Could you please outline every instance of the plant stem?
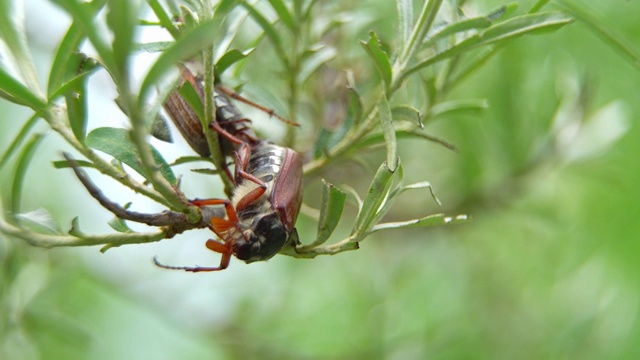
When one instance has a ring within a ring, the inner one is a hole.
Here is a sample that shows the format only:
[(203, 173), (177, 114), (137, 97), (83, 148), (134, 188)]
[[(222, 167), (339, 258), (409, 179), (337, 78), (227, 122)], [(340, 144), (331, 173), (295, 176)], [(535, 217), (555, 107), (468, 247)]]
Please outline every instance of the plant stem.
[[(217, 170), (224, 169), (225, 165), (225, 158), (221, 151), (220, 140), (219, 135), (215, 132), (210, 130), (209, 123), (217, 121), (214, 97), (214, 87), (215, 79), (213, 59), (213, 55), (214, 51), (213, 46), (208, 46), (203, 50), (202, 61), (204, 65), (204, 119), (201, 118), (203, 130), (208, 143), (212, 161)], [(224, 186), (224, 190), (227, 195), (231, 195), (233, 191), (234, 185), (233, 179), (230, 179), (226, 171), (218, 171)]]
[(199, 221), (201, 216), (195, 207), (190, 206), (188, 201), (182, 192), (167, 181), (162, 175), (153, 158), (150, 146), (147, 141), (148, 131), (147, 131), (145, 118), (142, 114), (141, 109), (137, 107), (137, 101), (129, 92), (125, 92), (124, 85), (120, 89), (123, 101), (127, 107), (131, 125), (130, 135), (132, 141), (135, 145), (139, 155), (141, 164), (145, 172), (145, 177), (152, 185), (154, 189), (160, 193), (169, 204), (171, 209), (175, 209), (186, 214), (190, 221)]
[(167, 238), (166, 234), (162, 231), (146, 233), (117, 233), (101, 235), (89, 235), (82, 237), (67, 235), (58, 235), (37, 233), (29, 230), (11, 225), (0, 218), (0, 232), (12, 236), (22, 239), (31, 245), (40, 247), (49, 248), (61, 246), (86, 246), (110, 244), (114, 246), (129, 244), (140, 244), (160, 241)]
[[(407, 75), (408, 64), (415, 54), (432, 25), (442, 4), (443, 0), (428, 0), (425, 4), (413, 29), (409, 41), (393, 66), (393, 79), (386, 95), (389, 100), (400, 87)], [(316, 174), (334, 158), (338, 157), (349, 150), (349, 148), (375, 128), (377, 121), (378, 110), (375, 105), (366, 113), (368, 114), (363, 122), (354, 128), (323, 157), (308, 163), (304, 167), (304, 174), (308, 176)], [(378, 103), (383, 95), (379, 95), (374, 103)]]
[(124, 172), (103, 159), (90, 149), (76, 139), (66, 120), (66, 111), (59, 106), (53, 105), (42, 114), (43, 118), (48, 122), (52, 129), (58, 133), (72, 146), (84, 156), (91, 161), (98, 171), (112, 178), (136, 192), (141, 194), (155, 201), (168, 207), (171, 205), (160, 193), (136, 181)]

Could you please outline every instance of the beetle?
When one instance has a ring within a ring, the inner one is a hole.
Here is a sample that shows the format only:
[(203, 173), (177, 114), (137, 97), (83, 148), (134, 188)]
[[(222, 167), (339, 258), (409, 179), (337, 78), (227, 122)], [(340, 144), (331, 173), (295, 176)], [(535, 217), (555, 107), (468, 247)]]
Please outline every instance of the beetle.
[[(210, 150), (202, 128), (202, 124), (197, 113), (194, 109), (195, 106), (200, 106), (205, 102), (203, 76), (196, 76), (187, 68), (183, 65), (182, 72), (183, 83), (179, 84), (178, 89), (170, 93), (163, 104), (165, 110), (188, 143), (198, 154), (204, 157), (210, 157)], [(219, 126), (234, 137), (251, 146), (261, 141), (248, 126), (252, 121), (243, 116), (236, 106), (231, 102), (230, 98), (243, 102), (277, 118), (284, 123), (295, 126), (300, 124), (282, 118), (272, 110), (255, 103), (243, 97), (231, 90), (217, 83), (214, 88), (214, 101), (216, 109), (216, 121)], [(227, 138), (220, 139), (221, 151), (224, 156), (231, 156), (238, 147), (238, 142), (231, 141)], [(191, 104), (180, 92), (188, 83), (195, 92), (199, 98), (200, 104)]]
[[(228, 266), (232, 254), (248, 263), (266, 260), (278, 253), (285, 245), (297, 241), (297, 232), (294, 226), (302, 202), (302, 162), (300, 156), (293, 150), (257, 138), (248, 126), (251, 122), (232, 104), (230, 98), (247, 103), (290, 125), (300, 126), (282, 118), (273, 111), (252, 102), (217, 84), (214, 88), (214, 100), (216, 108), (216, 121), (209, 122), (209, 128), (220, 135), (221, 153), (226, 156), (235, 155), (235, 174), (231, 176), (234, 180), (234, 189), (231, 199), (196, 199), (190, 202), (204, 210), (211, 205), (223, 205), (226, 217), (211, 216), (209, 227), (222, 241), (208, 240), (206, 246), (211, 250), (222, 254), (220, 265), (216, 267), (184, 267), (163, 265), (154, 257), (154, 262), (160, 267), (194, 272), (223, 270)], [(202, 156), (210, 156), (209, 147), (198, 116), (191, 103), (176, 90), (168, 95), (164, 105), (166, 111), (192, 148)], [(202, 104), (204, 99), (203, 78), (194, 76), (189, 69), (183, 67), (183, 87), (187, 82), (195, 91)]]
[(299, 212), (302, 200), (302, 162), (298, 153), (291, 149), (273, 144), (266, 141), (261, 141), (251, 146), (232, 136), (222, 130), (221, 135), (239, 145), (236, 153), (235, 186), (231, 199), (196, 199), (191, 202), (197, 206), (224, 205), (226, 218), (211, 216), (210, 228), (222, 241), (210, 239), (205, 243), (207, 248), (222, 255), (219, 267), (202, 267), (170, 266), (162, 264), (154, 257), (155, 264), (162, 268), (192, 272), (219, 271), (228, 267), (232, 255), (248, 263), (267, 260), (275, 255), (286, 245), (297, 240), (297, 232), (294, 226)]

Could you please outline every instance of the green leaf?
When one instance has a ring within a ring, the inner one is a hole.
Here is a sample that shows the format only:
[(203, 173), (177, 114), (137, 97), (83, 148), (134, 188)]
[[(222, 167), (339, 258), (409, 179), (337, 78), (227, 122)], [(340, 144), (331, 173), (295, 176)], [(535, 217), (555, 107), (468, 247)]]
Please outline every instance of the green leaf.
[(284, 48), (279, 33), (275, 28), (273, 24), (269, 22), (270, 21), (252, 5), (246, 1), (242, 1), (240, 4), (247, 10), (250, 16), (263, 30), (272, 43), (276, 50), (276, 53), (280, 58), (286, 66), (284, 67), (288, 68), (289, 66), (288, 61), (286, 57)]
[(32, 138), (25, 146), (23, 150), (18, 157), (11, 188), (11, 192), (9, 196), (9, 205), (6, 210), (11, 213), (16, 214), (21, 212), (20, 207), (24, 182), (28, 168), (38, 146), (45, 135), (39, 134), (35, 134)]
[(73, 19), (74, 24), (78, 24), (79, 29), (88, 37), (93, 46), (96, 50), (103, 65), (115, 79), (121, 79), (123, 76), (119, 72), (120, 67), (118, 66), (112, 50), (106, 38), (106, 33), (102, 27), (98, 25), (95, 19), (96, 11), (92, 3), (79, 2), (76, 0), (52, 0), (52, 2), (64, 9)]
[(327, 183), (323, 180), (322, 204), (320, 210), (320, 217), (318, 221), (318, 231), (316, 240), (308, 246), (312, 247), (320, 245), (326, 242), (335, 229), (341, 217), (344, 207), (346, 199), (346, 194), (342, 191), (331, 184)]
[(397, 167), (397, 163), (398, 159), (397, 154), (397, 148), (396, 135), (392, 120), (391, 111), (385, 95), (383, 92), (377, 105), (382, 131), (383, 132), (387, 149), (387, 163), (391, 172), (395, 171)]
[(156, 42), (144, 43), (137, 45), (137, 49), (143, 51), (150, 53), (162, 52), (166, 50), (174, 44), (174, 41), (160, 41)]
[[(67, 168), (71, 168), (72, 167), (70, 163), (68, 161), (64, 160), (59, 160), (61, 161), (53, 161), (52, 163), (54, 168), (59, 169)], [(84, 160), (76, 159), (75, 161), (78, 167), (91, 168), (95, 168), (95, 165), (91, 162)]]
[(176, 39), (179, 35), (179, 31), (171, 20), (171, 16), (169, 15), (158, 1), (159, 0), (147, 0), (147, 4), (149, 5), (163, 27)]
[(318, 134), (316, 138), (316, 142), (315, 142), (313, 154), (314, 154), (314, 159), (318, 159), (328, 153), (329, 148), (329, 144), (331, 139), (334, 134), (330, 129), (322, 128)]
[(240, 1), (241, 0), (221, 0), (218, 4), (215, 10), (215, 15), (216, 17), (220, 17), (225, 16), (237, 6)]
[(40, 233), (44, 232), (47, 233), (61, 235), (63, 234), (62, 229), (53, 217), (45, 208), (40, 208), (26, 213), (20, 213), (15, 216), (18, 221), (23, 225), (25, 225), (30, 228), (35, 228), (36, 231)]
[(334, 47), (323, 46), (316, 51), (312, 52), (310, 56), (305, 59), (298, 75), (298, 80), (300, 84), (304, 84), (312, 74), (316, 71), (323, 65), (327, 62), (336, 57), (337, 51)]
[(397, 0), (397, 5), (399, 21), (398, 21), (402, 43), (403, 44), (408, 44), (411, 36), (411, 32), (413, 28), (414, 16), (413, 0)]
[[(56, 89), (55, 92), (50, 95), (50, 101), (55, 99), (68, 93), (73, 91), (88, 81), (88, 77), (98, 70), (102, 68), (101, 64), (97, 63), (94, 59), (88, 58), (84, 63), (80, 64), (80, 67), (73, 69), (68, 69), (69, 73), (65, 76), (69, 77), (69, 80)], [(71, 59), (74, 56), (70, 56)]]
[(174, 69), (177, 64), (184, 60), (192, 57), (205, 47), (211, 45), (211, 34), (217, 30), (217, 23), (211, 20), (207, 20), (200, 23), (193, 29), (187, 32), (170, 47), (160, 55), (147, 74), (143, 81), (140, 89), (139, 104), (142, 108), (155, 84), (159, 82), (168, 72)]
[(84, 142), (86, 136), (87, 120), (87, 101), (86, 97), (88, 78), (88, 74), (99, 68), (96, 62), (81, 53), (73, 53), (67, 63), (68, 69), (66, 78), (72, 78), (72, 80), (61, 87), (58, 91), (65, 91), (64, 93), (70, 125), (75, 136), (80, 142)]
[[(360, 95), (357, 90), (353, 85), (349, 85), (347, 93), (348, 98), (347, 101), (347, 121), (345, 121), (345, 127), (344, 125), (346, 131), (350, 130), (351, 127), (360, 123), (363, 117), (363, 110), (362, 101)], [(347, 124), (350, 128), (346, 128)], [(342, 140), (341, 136), (338, 140)]]
[(2, 169), (5, 165), (26, 139), (30, 131), (36, 123), (40, 118), (38, 114), (34, 114), (23, 126), (13, 140), (9, 146), (4, 152), (0, 160), (0, 173), (2, 173)]
[(484, 29), (494, 24), (498, 20), (512, 13), (518, 7), (518, 3), (509, 3), (498, 8), (483, 16), (465, 19), (448, 25), (430, 37), (425, 41), (425, 45), (430, 45), (438, 40), (450, 35), (474, 29)]
[[(104, 152), (112, 156), (116, 159), (127, 165), (146, 178), (146, 175), (143, 170), (139, 160), (139, 156), (136, 147), (131, 141), (128, 130), (120, 128), (114, 128), (105, 127), (95, 129), (88, 134), (86, 141), (87, 146)], [(177, 180), (173, 172), (168, 164), (157, 150), (151, 146), (152, 154), (155, 162), (158, 167), (161, 174), (171, 184), (177, 184)]]
[(390, 61), (386, 53), (381, 49), (380, 44), (376, 35), (375, 32), (371, 31), (369, 40), (367, 42), (361, 41), (360, 42), (363, 47), (372, 60), (380, 75), (384, 83), (386, 88), (391, 84), (392, 76), (392, 69)]
[[(33, 60), (30, 53), (24, 26), (24, 14), (22, 2), (4, 0), (0, 2), (0, 37), (5, 45), (9, 50), (11, 54), (11, 65), (17, 69), (19, 73), (20, 82), (24, 83), (29, 91), (33, 93), (35, 97), (40, 98), (40, 93), (39, 82)], [(0, 57), (5, 58), (5, 61), (9, 60), (6, 54), (1, 54)]]
[(185, 81), (183, 85), (178, 89), (178, 92), (183, 99), (187, 101), (187, 102), (191, 108), (190, 110), (194, 111), (197, 117), (201, 119), (205, 117), (204, 112), (204, 107), (203, 100), (200, 96), (200, 93), (204, 93), (204, 89), (195, 90), (191, 82)]
[[(414, 127), (408, 129), (404, 128), (396, 128), (395, 134), (397, 139), (418, 138), (424, 139), (441, 145), (457, 153), (457, 147), (454, 145), (440, 138), (430, 135), (418, 130)], [(380, 133), (373, 134), (366, 137), (351, 147), (351, 151), (356, 151), (361, 149), (380, 145), (385, 142), (384, 134)]]
[(481, 37), (483, 44), (495, 43), (528, 34), (533, 34), (554, 31), (574, 21), (573, 18), (569, 17), (561, 12), (545, 12), (520, 16), (492, 26), (485, 30)]
[(459, 224), (471, 221), (471, 217), (467, 215), (447, 216), (443, 214), (434, 214), (422, 218), (400, 222), (393, 222), (377, 224), (371, 228), (369, 234), (382, 230), (425, 227), (446, 225)]
[(560, 12), (545, 12), (516, 17), (490, 27), (483, 32), (475, 34), (419, 62), (407, 70), (402, 75), (403, 78), (414, 72), (438, 62), (458, 55), (467, 51), (472, 50), (480, 46), (497, 43), (502, 43), (513, 38), (529, 34), (552, 31), (556, 30), (572, 22), (574, 20)]
[(68, 230), (68, 234), (79, 238), (85, 238), (86, 234), (81, 231), (79, 225), (79, 221), (78, 217), (74, 217), (72, 220), (72, 225), (69, 231)]
[(239, 61), (244, 59), (250, 55), (256, 48), (252, 48), (242, 52), (236, 49), (232, 49), (228, 51), (222, 56), (220, 58), (216, 63), (215, 67), (216, 71), (216, 75), (219, 76), (223, 74), (225, 70), (227, 70), (230, 66)]
[(87, 102), (86, 95), (87, 87), (84, 81), (76, 91), (65, 96), (68, 116), (72, 130), (76, 138), (81, 142), (83, 142), (86, 135), (87, 119)]
[[(79, 51), (80, 45), (85, 38), (86, 37), (78, 23), (72, 23), (59, 46), (49, 73), (49, 78), (47, 88), (47, 93), (50, 99), (55, 98), (51, 95), (59, 90), (57, 89), (69, 78), (66, 78), (68, 69), (67, 63), (73, 54)], [(91, 7), (87, 10), (95, 15), (103, 7), (106, 0), (94, 0), (87, 6)]]
[(116, 65), (118, 68), (118, 73), (125, 76), (128, 69), (128, 61), (134, 47), (135, 32), (138, 21), (138, 16), (140, 8), (140, 0), (109, 0), (107, 3), (107, 9), (106, 22), (114, 37), (112, 44), (113, 54)]
[(427, 181), (422, 181), (424, 182), (420, 182), (401, 187), (399, 190), (399, 193), (402, 193), (408, 190), (422, 189), (426, 188), (429, 189), (431, 195), (433, 199), (437, 204), (441, 206), (442, 204), (434, 192), (431, 184)]
[(158, 113), (154, 120), (150, 131), (150, 135), (159, 140), (169, 143), (173, 143), (172, 137), (166, 116), (160, 113)]
[(354, 224), (351, 235), (363, 235), (368, 232), (379, 213), (380, 208), (388, 195), (394, 179), (398, 172), (392, 172), (385, 161), (379, 168), (374, 177), (371, 183), (366, 196)]
[(296, 31), (297, 27), (293, 16), (282, 0), (269, 0), (269, 2), (278, 15), (280, 20), (288, 27), (291, 32)]
[(537, 12), (548, 3), (552, 0), (538, 0), (530, 9), (528, 12), (529, 13), (533, 13)]
[(411, 106), (405, 105), (397, 106), (391, 109), (391, 115), (394, 121), (404, 120), (416, 123), (419, 128), (424, 128), (424, 124), (422, 122), (422, 118), (421, 114), (419, 110)]
[(4, 68), (0, 67), (0, 91), (4, 92), (3, 97), (7, 100), (17, 104), (27, 106), (36, 111), (38, 111), (46, 106), (46, 102), (19, 81), (6, 72)]
[(133, 233), (134, 231), (129, 228), (125, 220), (116, 217), (109, 221), (108, 224), (112, 229), (118, 232), (123, 233)]
[(467, 113), (470, 115), (478, 115), (488, 109), (489, 105), (488, 101), (485, 99), (466, 99), (462, 100), (454, 100), (440, 103), (432, 107), (427, 115), (430, 120), (440, 116), (452, 114)]
[(611, 47), (626, 59), (631, 64), (640, 70), (640, 53), (637, 48), (619, 35), (611, 31), (612, 27), (607, 25), (603, 20), (597, 18), (596, 14), (592, 11), (584, 4), (577, 5), (571, 1), (564, 0), (564, 1), (559, 2), (559, 5), (564, 8), (579, 20), (587, 24), (589, 28), (602, 38), (607, 45)]

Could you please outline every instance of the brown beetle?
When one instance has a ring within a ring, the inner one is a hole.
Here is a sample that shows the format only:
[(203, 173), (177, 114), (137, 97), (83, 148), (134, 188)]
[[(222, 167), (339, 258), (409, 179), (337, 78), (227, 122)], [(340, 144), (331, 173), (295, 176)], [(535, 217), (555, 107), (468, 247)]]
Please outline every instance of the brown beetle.
[(226, 218), (212, 217), (210, 228), (223, 242), (209, 239), (205, 245), (211, 250), (222, 254), (220, 265), (216, 267), (180, 267), (163, 265), (154, 258), (155, 264), (163, 268), (195, 272), (224, 270), (228, 265), (232, 254), (248, 263), (266, 260), (275, 255), (297, 235), (294, 225), (301, 206), (302, 196), (302, 163), (298, 154), (291, 149), (262, 141), (251, 147), (241, 142), (236, 155), (235, 189), (231, 200), (219, 199), (193, 200), (193, 204), (199, 206), (224, 205), (226, 212)]
[[(272, 115), (273, 111), (258, 105), (216, 86), (214, 96), (217, 121), (209, 123), (209, 127), (220, 134), (221, 150), (224, 155), (231, 155), (235, 149), (235, 173), (233, 177), (235, 185), (231, 199), (194, 199), (191, 204), (202, 207), (214, 205), (224, 205), (226, 217), (211, 216), (209, 228), (223, 241), (209, 239), (206, 244), (208, 249), (222, 254), (220, 265), (216, 267), (183, 267), (163, 265), (154, 258), (156, 265), (164, 268), (194, 272), (223, 270), (228, 266), (232, 254), (248, 263), (266, 260), (278, 253), (285, 245), (297, 240), (297, 233), (294, 226), (302, 202), (302, 162), (299, 155), (293, 150), (258, 139), (246, 125), (251, 121), (246, 119), (230, 101), (227, 95), (256, 107)], [(193, 109), (182, 96), (172, 91), (165, 104), (165, 108), (176, 125), (194, 150), (203, 156), (209, 156), (209, 149), (198, 117)], [(204, 99), (202, 82), (194, 77), (189, 70), (185, 69), (182, 77), (197, 91), (200, 100)], [(284, 122), (294, 125), (298, 125), (276, 116)]]

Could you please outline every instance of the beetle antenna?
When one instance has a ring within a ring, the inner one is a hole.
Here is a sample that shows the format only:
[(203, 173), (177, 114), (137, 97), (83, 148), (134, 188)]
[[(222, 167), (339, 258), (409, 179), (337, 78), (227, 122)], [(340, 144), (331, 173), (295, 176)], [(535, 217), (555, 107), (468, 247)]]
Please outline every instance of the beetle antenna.
[(286, 124), (292, 126), (300, 127), (300, 124), (296, 122), (288, 120), (279, 115), (272, 109), (265, 107), (254, 102), (240, 95), (236, 92), (226, 87), (218, 84), (216, 88), (226, 95), (236, 100), (244, 103), (262, 111), (270, 116), (274, 117)]
[(197, 266), (193, 267), (181, 266), (174, 266), (162, 264), (157, 258), (157, 256), (154, 256), (153, 260), (155, 265), (161, 268), (172, 270), (181, 270), (189, 272), (207, 272), (223, 270), (226, 269), (223, 267), (203, 267)]

